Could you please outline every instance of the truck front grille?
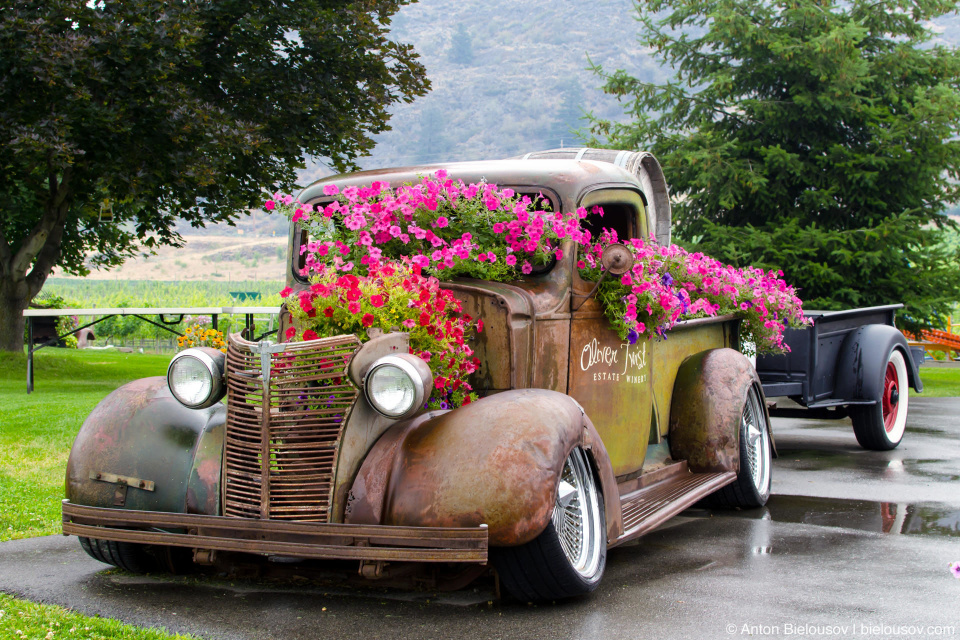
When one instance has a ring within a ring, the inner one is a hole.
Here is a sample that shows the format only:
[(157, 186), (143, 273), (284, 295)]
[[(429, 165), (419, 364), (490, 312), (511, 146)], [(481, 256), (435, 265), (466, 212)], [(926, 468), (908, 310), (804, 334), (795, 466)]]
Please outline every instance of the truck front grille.
[(348, 378), (347, 368), (360, 343), (356, 336), (348, 335), (318, 340), (275, 345), (248, 342), (235, 335), (230, 340), (227, 355), (227, 409), (224, 468), (224, 515), (235, 517), (305, 521), (326, 521), (331, 500), (336, 462), (345, 416), (357, 398), (358, 391)]

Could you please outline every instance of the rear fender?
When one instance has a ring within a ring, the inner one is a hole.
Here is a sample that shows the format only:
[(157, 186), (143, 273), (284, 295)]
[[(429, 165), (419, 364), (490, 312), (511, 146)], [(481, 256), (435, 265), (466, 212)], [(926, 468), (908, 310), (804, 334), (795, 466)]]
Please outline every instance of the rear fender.
[[(675, 460), (686, 460), (692, 472), (739, 472), (739, 432), (743, 407), (750, 387), (755, 386), (766, 411), (761, 383), (752, 364), (744, 355), (728, 347), (700, 352), (688, 357), (680, 365), (675, 382), (669, 422), (669, 440), (671, 455)], [(771, 431), (770, 438), (773, 446), (773, 435)], [(768, 432), (770, 422), (767, 414)]]
[(848, 334), (841, 346), (835, 372), (836, 383), (833, 397), (843, 400), (877, 401), (881, 397), (886, 364), (892, 348), (901, 351), (906, 361), (909, 384), (918, 392), (922, 392), (923, 387), (916, 364), (903, 334), (891, 325), (873, 324), (863, 326)]
[(582, 446), (591, 458), (604, 495), (608, 540), (615, 540), (622, 532), (619, 497), (609, 458), (596, 431), (578, 403), (565, 394), (541, 389), (504, 391), (449, 412), (431, 412), (392, 426), (376, 443), (364, 461), (350, 491), (345, 517), (347, 523), (443, 527), (475, 527), (486, 523), (491, 547), (522, 545), (538, 536), (550, 522), (563, 463), (574, 447)]
[[(66, 497), (76, 504), (102, 507), (182, 513), (186, 512), (216, 515), (219, 511), (219, 491), (225, 409), (221, 403), (204, 410), (187, 409), (170, 394), (165, 377), (151, 377), (129, 383), (114, 391), (98, 404), (83, 424), (74, 442), (67, 464)], [(145, 488), (132, 484), (126, 487), (115, 481), (116, 476), (145, 481)]]

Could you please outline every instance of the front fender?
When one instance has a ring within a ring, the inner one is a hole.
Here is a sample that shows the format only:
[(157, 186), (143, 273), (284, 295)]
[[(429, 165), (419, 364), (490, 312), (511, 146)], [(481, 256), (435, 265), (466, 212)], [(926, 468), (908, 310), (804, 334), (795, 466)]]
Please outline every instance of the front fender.
[(900, 349), (906, 361), (909, 383), (918, 392), (922, 392), (923, 387), (917, 367), (907, 342), (902, 333), (892, 326), (879, 324), (873, 324), (860, 327), (846, 336), (842, 344), (835, 371), (836, 384), (834, 394), (835, 399), (851, 400), (876, 401), (881, 398), (886, 364), (892, 349)]
[(572, 398), (557, 392), (539, 389), (520, 389), (493, 395), (450, 412), (432, 412), (391, 427), (376, 443), (364, 461), (350, 492), (344, 520), (349, 523), (444, 527), (474, 527), (487, 524), (490, 546), (515, 546), (531, 541), (545, 529), (552, 515), (558, 483), (565, 459), (575, 446), (583, 446), (593, 460), (604, 495), (608, 538), (612, 540), (621, 534), (619, 495), (607, 454), (591, 422)]
[[(225, 409), (221, 403), (204, 410), (189, 409), (180, 404), (169, 391), (164, 377), (151, 377), (129, 383), (115, 390), (99, 403), (83, 424), (75, 440), (67, 463), (66, 496), (71, 502), (82, 505), (180, 513), (187, 512), (215, 515), (219, 510), (219, 483)], [(124, 487), (112, 480), (116, 475), (155, 483), (152, 491), (132, 485)]]
[[(669, 423), (669, 439), (671, 455), (675, 460), (686, 460), (692, 472), (739, 472), (739, 431), (744, 404), (750, 387), (755, 386), (763, 399), (762, 386), (754, 368), (746, 357), (733, 349), (721, 348), (701, 352), (690, 356), (683, 361), (678, 370), (673, 393)], [(768, 414), (765, 419), (769, 429), (770, 420)], [(769, 434), (773, 446), (773, 434)]]

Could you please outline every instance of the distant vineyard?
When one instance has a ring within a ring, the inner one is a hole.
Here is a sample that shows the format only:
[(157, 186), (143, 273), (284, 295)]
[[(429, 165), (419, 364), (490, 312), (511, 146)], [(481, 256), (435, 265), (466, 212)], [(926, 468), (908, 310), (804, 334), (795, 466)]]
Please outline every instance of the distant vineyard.
[[(50, 278), (36, 302), (43, 305), (44, 299), (56, 296), (62, 297), (70, 308), (189, 307), (256, 306), (279, 307), (281, 300), (279, 294), (284, 285), (281, 281), (237, 281), (231, 282), (124, 280), (92, 280), (61, 278)], [(171, 334), (135, 318), (114, 316), (93, 327), (99, 344), (162, 339), (166, 341)], [(218, 327), (226, 333), (238, 331), (243, 327), (243, 316), (221, 316)], [(270, 327), (270, 318), (258, 319), (257, 329), (262, 332)], [(188, 317), (183, 324), (171, 328), (182, 332), (193, 318)], [(244, 294), (247, 299), (241, 301), (239, 294)], [(260, 294), (260, 299), (248, 294)]]

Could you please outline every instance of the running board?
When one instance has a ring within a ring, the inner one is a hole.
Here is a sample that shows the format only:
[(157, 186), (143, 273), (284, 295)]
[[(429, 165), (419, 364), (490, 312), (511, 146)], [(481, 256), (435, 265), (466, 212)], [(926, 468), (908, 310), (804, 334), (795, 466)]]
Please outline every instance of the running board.
[(621, 509), (624, 534), (616, 540), (613, 547), (641, 536), (720, 488), (735, 481), (737, 476), (734, 472), (700, 473), (684, 472), (670, 474), (658, 482), (625, 495), (621, 496)]

